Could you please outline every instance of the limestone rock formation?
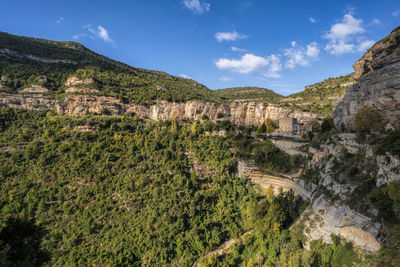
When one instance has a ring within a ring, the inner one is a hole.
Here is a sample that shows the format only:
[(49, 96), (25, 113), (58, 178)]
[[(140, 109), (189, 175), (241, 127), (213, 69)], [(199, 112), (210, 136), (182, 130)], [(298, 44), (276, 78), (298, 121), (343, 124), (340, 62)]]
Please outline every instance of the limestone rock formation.
[[(159, 101), (153, 105), (146, 106), (129, 103), (125, 103), (116, 98), (112, 97), (89, 95), (68, 95), (61, 101), (51, 100), (42, 95), (30, 96), (32, 95), (9, 94), (3, 93), (1, 101), (3, 107), (8, 107), (30, 109), (29, 103), (34, 104), (36, 109), (38, 108), (55, 110), (58, 114), (73, 115), (84, 115), (90, 113), (116, 115), (128, 113), (133, 113), (139, 116), (158, 120), (161, 119), (176, 119), (201, 120), (203, 116), (207, 116), (211, 120), (227, 120), (237, 125), (246, 125), (244, 126), (258, 125), (264, 122), (268, 119), (275, 120), (285, 116), (290, 116), (298, 119), (299, 122), (305, 122), (314, 119), (322, 119), (322, 117), (312, 113), (295, 111), (266, 103), (246, 102), (233, 102), (228, 105), (202, 101), (197, 100), (193, 100), (182, 103)], [(80, 80), (72, 79), (66, 84), (70, 85), (75, 84), (82, 84)], [(76, 87), (82, 90), (92, 90), (85, 87)], [(45, 105), (36, 105), (39, 103), (48, 103)], [(33, 97), (35, 101), (27, 101)], [(40, 90), (34, 92), (46, 92)], [(33, 92), (30, 88), (28, 92)], [(69, 88), (76, 88), (74, 86)], [(21, 101), (14, 101), (17, 99)]]
[(369, 73), (396, 62), (400, 61), (400, 26), (394, 30), (390, 34), (380, 41), (374, 45), (364, 54), (360, 60), (353, 64), (353, 66), (356, 72), (353, 78), (357, 79)]
[(0, 93), (0, 108), (4, 107), (13, 108), (17, 108), (31, 110), (43, 110), (48, 109), (50, 110), (54, 108), (56, 101), (47, 98), (40, 94), (14, 94)]
[(320, 238), (325, 242), (330, 243), (331, 241), (331, 234), (339, 235), (350, 241), (355, 245), (367, 251), (378, 251), (380, 248), (380, 244), (377, 239), (381, 227), (379, 223), (375, 223), (369, 218), (352, 210), (345, 205), (339, 204), (338, 203), (332, 204), (325, 200), (323, 195), (315, 199), (314, 199), (311, 205), (304, 213), (306, 216), (302, 216), (302, 220), (306, 217), (308, 219), (301, 222), (304, 224), (304, 234), (309, 241), (316, 240)]
[(283, 117), (292, 117), (297, 119), (300, 123), (303, 122), (309, 121), (313, 119), (321, 119), (322, 117), (316, 114), (308, 112), (303, 112), (291, 110), (292, 109), (283, 108), (277, 105), (264, 102), (254, 102), (234, 101), (230, 103), (231, 122), (237, 125), (257, 125), (261, 124), (267, 120), (268, 118), (272, 120), (277, 120)]
[(48, 89), (42, 86), (37, 84), (34, 84), (29, 87), (23, 89), (19, 92), (26, 93), (44, 93), (48, 92)]
[(355, 76), (358, 80), (358, 82), (350, 86), (342, 97), (337, 101), (332, 115), (337, 126), (343, 125), (350, 129), (354, 129), (354, 115), (364, 106), (372, 107), (379, 110), (382, 114), (389, 127), (396, 127), (400, 126), (400, 27), (393, 31), (390, 35), (377, 43), (358, 61), (354, 65), (356, 72)]
[(400, 159), (394, 156), (387, 152), (385, 153), (387, 154), (377, 156), (377, 163), (378, 169), (377, 180), (376, 185), (379, 186), (386, 184), (387, 184), (392, 181), (399, 180), (400, 180)]

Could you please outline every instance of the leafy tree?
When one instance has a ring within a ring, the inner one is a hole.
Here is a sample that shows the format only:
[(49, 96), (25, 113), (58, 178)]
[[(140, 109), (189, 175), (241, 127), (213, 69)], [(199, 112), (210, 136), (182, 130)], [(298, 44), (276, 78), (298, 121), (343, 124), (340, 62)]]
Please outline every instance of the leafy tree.
[(355, 114), (354, 119), (354, 121), (356, 128), (357, 131), (363, 133), (374, 133), (381, 132), (384, 130), (385, 126), (385, 122), (381, 113), (376, 109), (368, 106), (364, 106)]

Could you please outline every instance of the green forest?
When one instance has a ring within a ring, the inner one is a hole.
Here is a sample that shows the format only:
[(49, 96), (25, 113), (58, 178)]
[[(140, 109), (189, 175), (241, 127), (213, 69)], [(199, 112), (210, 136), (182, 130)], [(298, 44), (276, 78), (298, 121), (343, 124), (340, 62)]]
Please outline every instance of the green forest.
[[(216, 124), (206, 120), (191, 125), (174, 121), (155, 121), (123, 116), (116, 117), (91, 115), (79, 117), (58, 116), (50, 112), (35, 112), (7, 109), (0, 109), (0, 184), (0, 261), (6, 266), (16, 266), (109, 265), (113, 266), (144, 265), (172, 265), (189, 266), (196, 262), (211, 266), (230, 265), (245, 265), (252, 262), (274, 265), (279, 263), (309, 265), (318, 262), (334, 263), (341, 254), (357, 259), (356, 254), (348, 250), (350, 245), (339, 240), (332, 245), (315, 244), (318, 248), (311, 253), (302, 249), (302, 236), (289, 233), (288, 229), (307, 204), (289, 192), (275, 197), (270, 193), (266, 194), (247, 180), (234, 175), (235, 159), (248, 153), (240, 147), (251, 138), (234, 136), (233, 127), (225, 122)], [(232, 253), (219, 258), (203, 256), (227, 240), (238, 237), (252, 230), (245, 243), (236, 245)], [(192, 168), (193, 164), (205, 164), (209, 171), (200, 175)], [(206, 133), (215, 130), (226, 130), (226, 137)], [(268, 167), (277, 170), (286, 169), (277, 162)], [(272, 153), (279, 156), (284, 153), (274, 148)], [(326, 250), (333, 251), (331, 256), (323, 256)], [(255, 151), (260, 145), (268, 147), (264, 144), (254, 144)]]

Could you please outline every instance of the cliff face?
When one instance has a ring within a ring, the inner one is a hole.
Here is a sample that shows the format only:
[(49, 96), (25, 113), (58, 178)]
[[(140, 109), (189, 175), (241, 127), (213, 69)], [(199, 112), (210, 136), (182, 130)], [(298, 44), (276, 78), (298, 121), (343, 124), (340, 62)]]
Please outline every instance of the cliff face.
[(268, 118), (272, 120), (277, 120), (283, 117), (291, 117), (296, 118), (299, 122), (303, 122), (308, 121), (313, 119), (317, 119), (321, 118), (321, 116), (308, 112), (293, 111), (293, 110), (280, 107), (278, 105), (262, 102), (249, 102), (235, 101), (230, 103), (230, 110), (231, 122), (237, 125), (257, 125), (261, 124), (267, 120)]
[[(14, 94), (0, 93), (0, 107), (7, 107), (27, 109), (50, 109), (55, 110), (58, 114), (73, 115), (84, 115), (89, 113), (100, 114), (118, 115), (128, 113), (133, 113), (138, 116), (157, 120), (172, 119), (178, 119), (199, 120), (205, 115), (211, 120), (227, 120), (237, 125), (243, 125), (248, 126), (261, 124), (267, 119), (277, 120), (282, 117), (289, 116), (296, 118), (301, 122), (322, 117), (311, 113), (294, 111), (270, 104), (266, 103), (246, 102), (232, 102), (228, 105), (194, 100), (183, 103), (160, 101), (153, 105), (145, 106), (128, 103), (123, 102), (117, 98), (111, 97), (88, 95), (68, 95), (61, 101), (52, 100), (41, 94)], [(86, 87), (79, 87), (83, 91)]]
[[(246, 177), (254, 183), (259, 185), (265, 189), (273, 188), (274, 193), (278, 193), (280, 188), (284, 191), (293, 190), (296, 195), (299, 195), (311, 202), (310, 206), (306, 210), (302, 215), (298, 222), (293, 227), (294, 230), (301, 231), (307, 239), (306, 246), (309, 247), (311, 241), (321, 239), (325, 242), (332, 243), (331, 234), (339, 235), (366, 251), (374, 252), (379, 250), (381, 246), (378, 238), (381, 225), (375, 222), (370, 218), (352, 209), (339, 201), (335, 202), (330, 201), (325, 195), (319, 195), (317, 185), (311, 184), (305, 185), (303, 181), (293, 177), (291, 178), (272, 176), (259, 170), (247, 162), (239, 161), (237, 167), (238, 175)], [(326, 154), (322, 153), (321, 157), (326, 159)]]
[(369, 106), (378, 109), (382, 114), (387, 123), (392, 127), (396, 127), (400, 126), (400, 36), (400, 28), (397, 28), (387, 37), (377, 43), (365, 53), (362, 58), (353, 65), (356, 71), (355, 76), (358, 82), (350, 86), (342, 97), (337, 101), (333, 114), (334, 121), (337, 126), (343, 124), (349, 129), (354, 129), (353, 117), (364, 106)]

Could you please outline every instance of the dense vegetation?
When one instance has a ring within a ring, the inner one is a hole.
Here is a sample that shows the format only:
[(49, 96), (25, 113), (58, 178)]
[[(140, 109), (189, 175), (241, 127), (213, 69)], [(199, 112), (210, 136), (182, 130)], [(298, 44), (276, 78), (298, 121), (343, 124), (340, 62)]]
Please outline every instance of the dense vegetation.
[[(169, 264), (190, 265), (200, 256), (230, 238), (238, 237), (252, 226), (245, 222), (249, 206), (265, 198), (257, 193), (248, 181), (234, 176), (231, 171), (234, 163), (234, 145), (238, 142), (231, 136), (224, 137), (206, 134), (207, 130), (224, 129), (230, 132), (231, 125), (224, 123), (218, 125), (205, 120), (202, 124), (183, 125), (174, 121), (156, 122), (127, 117), (88, 116), (82, 117), (70, 117), (56, 116), (51, 113), (1, 109), (0, 120), (1, 131), (0, 182), (1, 236), (9, 236), (14, 219), (32, 226), (27, 238), (41, 237), (39, 254), (26, 254), (38, 262), (46, 261), (49, 265), (106, 264), (118, 265), (135, 264)], [(23, 262), (29, 259), (16, 257), (18, 253), (7, 249), (13, 246), (9, 239), (5, 238), (0, 241), (1, 254), (5, 262), (16, 263), (15, 258)], [(200, 176), (190, 167), (197, 161), (219, 171)], [(278, 207), (284, 211), (280, 219), (290, 216), (287, 207)], [(22, 248), (28, 251), (38, 244), (28, 243)], [(194, 159), (187, 158), (187, 153), (193, 154)]]
[(230, 88), (215, 90), (214, 93), (223, 99), (230, 100), (243, 100), (260, 102), (261, 101), (272, 103), (277, 103), (283, 96), (274, 92), (274, 91), (268, 89), (255, 87), (238, 87), (234, 88)]
[[(58, 96), (64, 92), (64, 83), (69, 76), (74, 75), (89, 77), (95, 80), (95, 88), (99, 90), (101, 95), (113, 96), (128, 101), (144, 104), (157, 100), (164, 100), (180, 102), (195, 99), (219, 102), (219, 98), (214, 96), (211, 90), (193, 80), (176, 77), (163, 72), (153, 71), (131, 67), (122, 63), (115, 61), (93, 52), (78, 43), (72, 42), (59, 42), (40, 39), (16, 36), (0, 32), (0, 75), (3, 91), (12, 93), (33, 84), (40, 75), (44, 75), (49, 78), (46, 87), (50, 90), (49, 95)], [(41, 63), (41, 59), (68, 60), (68, 62), (52, 63)], [(19, 54), (12, 56), (1, 50), (4, 48), (9, 49)], [(25, 55), (33, 55), (40, 58), (38, 59), (29, 58)]]

